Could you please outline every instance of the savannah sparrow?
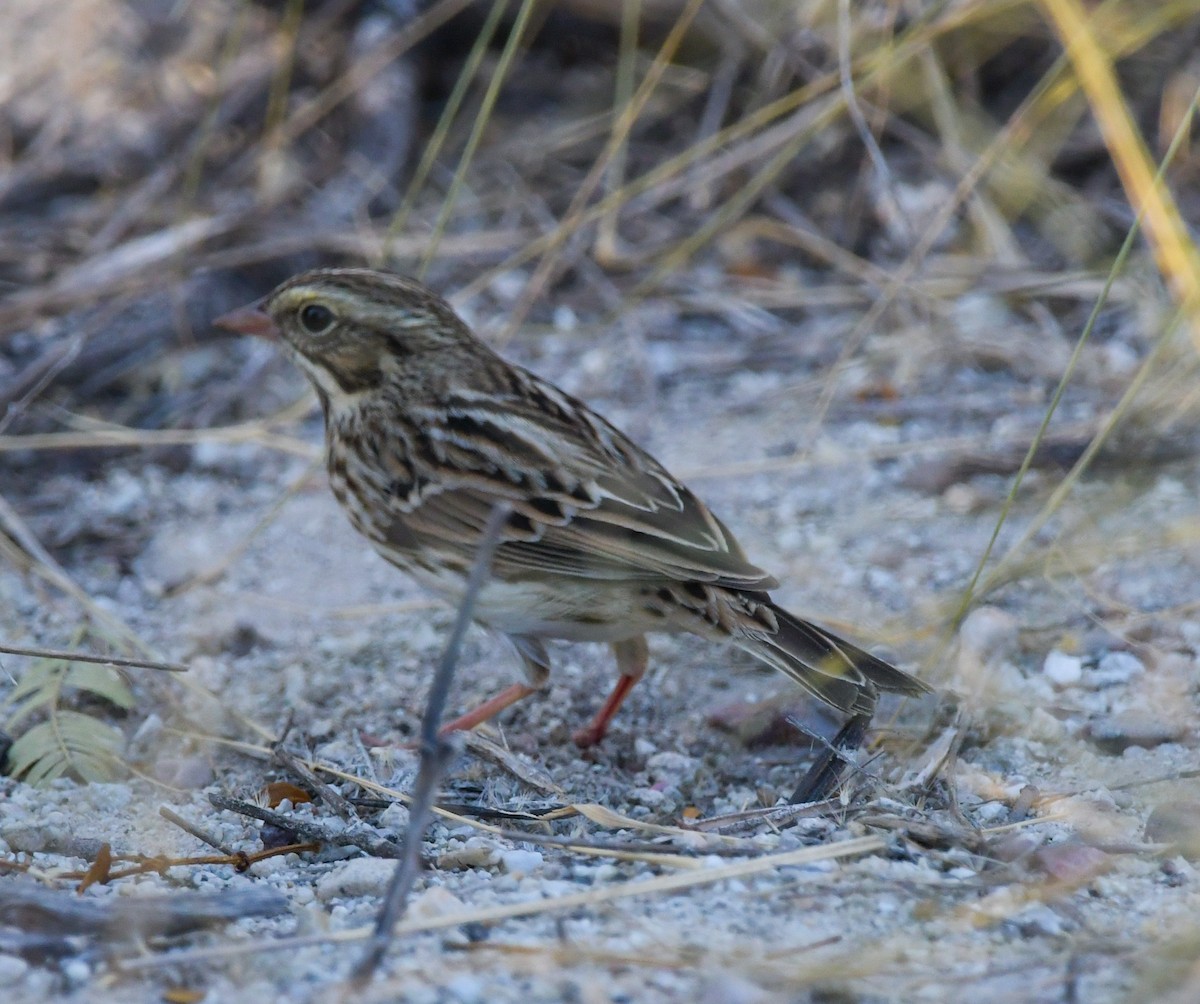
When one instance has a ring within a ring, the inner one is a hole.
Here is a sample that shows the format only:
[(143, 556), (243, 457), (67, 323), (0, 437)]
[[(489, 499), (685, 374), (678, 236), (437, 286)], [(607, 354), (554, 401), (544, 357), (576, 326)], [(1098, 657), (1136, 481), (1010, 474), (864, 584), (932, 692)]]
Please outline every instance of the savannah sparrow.
[(475, 610), (476, 621), (509, 637), (523, 660), (527, 683), (514, 685), (446, 727), (467, 730), (547, 684), (550, 666), (543, 638), (610, 642), (621, 677), (593, 721), (574, 736), (581, 747), (600, 741), (620, 704), (647, 668), (646, 631), (682, 631), (732, 643), (793, 678), (812, 695), (857, 719), (871, 716), (880, 690), (916, 695), (929, 688), (903, 671), (775, 605), (766, 592), (778, 582), (748, 560), (730, 532), (691, 491), (611, 424), (565, 392), (501, 358), (478, 339), (442, 298), (413, 280), (362, 268), (308, 271), (283, 283), (263, 300), (217, 319), (225, 329), (279, 340), (312, 382), (324, 411), (328, 470), (332, 490), (355, 526), (384, 558), (453, 603), (460, 598), (492, 506), (501, 500), (512, 507)]

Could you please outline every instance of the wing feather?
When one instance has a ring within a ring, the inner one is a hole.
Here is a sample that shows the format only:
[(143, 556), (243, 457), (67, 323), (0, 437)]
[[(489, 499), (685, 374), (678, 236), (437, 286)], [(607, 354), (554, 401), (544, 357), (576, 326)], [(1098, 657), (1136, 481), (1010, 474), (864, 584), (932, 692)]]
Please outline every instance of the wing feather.
[(670, 475), (661, 464), (589, 408), (521, 369), (509, 392), (465, 395), (423, 410), (416, 423), (422, 442), (408, 456), (422, 490), (391, 499), (394, 546), (427, 546), (436, 550), (473, 553), (493, 505), (504, 500), (515, 507), (495, 559), (496, 574), (517, 576), (564, 575), (617, 580), (689, 579), (739, 589), (766, 590), (777, 585), (774, 579), (749, 561), (730, 532), (691, 491)]

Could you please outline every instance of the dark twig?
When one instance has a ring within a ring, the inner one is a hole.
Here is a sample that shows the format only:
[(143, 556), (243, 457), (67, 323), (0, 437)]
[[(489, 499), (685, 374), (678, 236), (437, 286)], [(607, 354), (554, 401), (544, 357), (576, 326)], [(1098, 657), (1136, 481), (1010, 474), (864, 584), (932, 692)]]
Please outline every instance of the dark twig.
[(302, 780), (304, 784), (311, 788), (316, 797), (323, 801), (340, 817), (349, 821), (356, 817), (349, 802), (331, 786), (324, 782), (294, 754), (284, 748), (282, 739), (273, 746), (272, 754), (275, 761)]
[(409, 809), (410, 814), (403, 855), (386, 892), (367, 951), (354, 970), (353, 980), (360, 985), (369, 981), (378, 967), (390, 942), (392, 929), (402, 915), (419, 867), (419, 850), (429, 819), (440, 779), (456, 754), (457, 745), (441, 735), (439, 730), (465, 633), (471, 621), (477, 597), (490, 573), (492, 560), (511, 507), (502, 503), (493, 506), (472, 567), (455, 623), (429, 692), (421, 732), (421, 760)]
[(851, 762), (844, 753), (858, 749), (865, 735), (871, 719), (869, 715), (856, 715), (850, 718), (815, 762), (798, 785), (789, 801), (794, 805), (826, 800), (838, 786), (843, 770)]
[(333, 846), (354, 846), (373, 856), (396, 859), (401, 857), (404, 848), (392, 841), (364, 831), (334, 830), (312, 821), (290, 816), (250, 802), (215, 793), (207, 797), (214, 807), (231, 811), (267, 822), (285, 831), (293, 832), (306, 840)]
[(27, 647), (0, 644), (0, 654), (90, 663), (128, 668), (141, 668), (172, 672), (186, 672), (188, 667), (179, 664), (74, 651)]
[(254, 888), (211, 894), (200, 893), (129, 897), (114, 896), (101, 901), (78, 897), (74, 892), (60, 892), (29, 881), (10, 881), (0, 888), (0, 926), (14, 926), (26, 934), (41, 933), (56, 936), (79, 935), (126, 939), (177, 935), (253, 916), (274, 916), (288, 911), (288, 900), (276, 891)]
[(830, 813), (839, 808), (832, 799), (822, 801), (811, 801), (806, 803), (777, 805), (768, 807), (762, 807), (714, 816), (682, 824), (685, 828), (694, 830), (699, 833), (712, 833), (724, 836), (734, 836), (742, 832), (759, 832), (763, 825), (776, 829), (792, 825), (797, 819), (815, 817)]
[(698, 858), (703, 856), (732, 857), (749, 857), (763, 854), (761, 847), (749, 842), (742, 845), (732, 846), (718, 842), (719, 838), (713, 837), (700, 846), (682, 846), (674, 842), (659, 843), (642, 840), (612, 841), (592, 840), (512, 829), (501, 829), (494, 834), (499, 838), (516, 843), (530, 843), (603, 856), (609, 854), (615, 857), (645, 855), (688, 857)]

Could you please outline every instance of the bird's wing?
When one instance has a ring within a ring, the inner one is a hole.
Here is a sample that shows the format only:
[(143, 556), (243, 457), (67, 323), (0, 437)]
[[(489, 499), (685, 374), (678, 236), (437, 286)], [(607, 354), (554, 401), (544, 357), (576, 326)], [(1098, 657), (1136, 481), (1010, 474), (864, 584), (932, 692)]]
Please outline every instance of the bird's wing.
[(474, 550), (494, 504), (503, 500), (513, 507), (494, 565), (498, 575), (558, 574), (593, 578), (694, 580), (740, 589), (767, 590), (777, 582), (748, 560), (730, 532), (695, 495), (627, 437), (581, 403), (524, 371), (517, 371), (519, 393), (498, 396), (495, 392), (456, 398), (420, 416), (416, 425), (423, 440), (412, 461), (423, 488), (396, 513), (398, 535), (412, 535), (412, 541), (437, 548)]

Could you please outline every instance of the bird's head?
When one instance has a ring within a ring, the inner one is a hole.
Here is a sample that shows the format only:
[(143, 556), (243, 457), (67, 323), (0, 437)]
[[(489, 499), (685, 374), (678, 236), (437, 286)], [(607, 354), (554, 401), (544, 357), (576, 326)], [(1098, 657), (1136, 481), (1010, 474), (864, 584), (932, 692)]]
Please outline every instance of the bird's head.
[(286, 281), (261, 300), (217, 318), (214, 324), (231, 331), (283, 342), (322, 396), (329, 400), (369, 392), (384, 385), (412, 358), (423, 355), (426, 369), (431, 356), (455, 356), (475, 338), (443, 299), (414, 280), (366, 269), (330, 269), (309, 271)]

